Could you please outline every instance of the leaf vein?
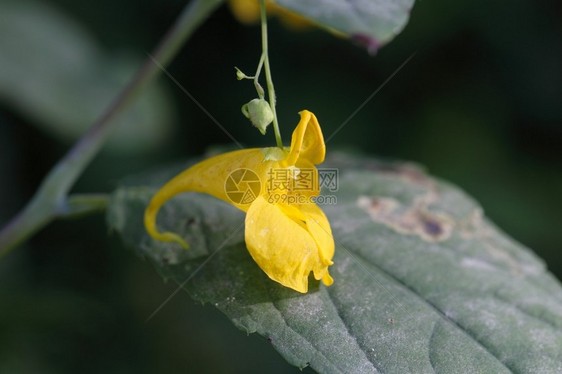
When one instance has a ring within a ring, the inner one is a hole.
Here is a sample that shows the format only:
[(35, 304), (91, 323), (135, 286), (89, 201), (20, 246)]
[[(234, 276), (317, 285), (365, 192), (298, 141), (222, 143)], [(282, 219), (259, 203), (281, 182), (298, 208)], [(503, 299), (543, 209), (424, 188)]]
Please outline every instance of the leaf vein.
[(474, 336), (469, 329), (467, 329), (459, 323), (445, 315), (437, 306), (417, 293), (416, 290), (411, 287), (399, 278), (386, 270), (382, 267), (368, 260), (361, 254), (357, 252), (352, 253), (357, 256), (368, 266), (375, 268), (388, 277), (392, 281), (393, 281), (420, 300), (436, 312), (438, 316), (442, 318), (446, 322), (450, 323), (455, 328), (472, 340), (486, 352), (496, 359), (503, 366), (513, 374), (514, 370), (501, 360), (481, 341)]
[[(339, 368), (335, 362), (334, 362), (328, 357), (311, 342), (308, 338), (304, 336), (292, 327), (287, 321), (283, 313), (277, 304), (277, 302), (273, 301), (271, 303), (274, 308), (281, 318), (286, 327), (288, 328), (297, 335), (301, 337), (305, 341), (318, 353), (324, 358), (326, 362), (328, 362), (340, 373), (344, 374), (344, 372)], [(310, 365), (310, 360), (308, 360)]]
[(368, 362), (370, 362), (373, 368), (376, 373), (384, 373), (376, 364), (367, 354), (366, 347), (360, 343), (356, 336), (352, 333), (350, 327), (343, 316), (341, 311), (337, 304), (333, 301), (331, 296), (330, 289), (328, 289), (328, 293), (330, 297), (331, 304), (332, 304), (338, 316), (346, 330), (348, 335), (355, 341), (357, 345), (362, 351), (364, 355)]

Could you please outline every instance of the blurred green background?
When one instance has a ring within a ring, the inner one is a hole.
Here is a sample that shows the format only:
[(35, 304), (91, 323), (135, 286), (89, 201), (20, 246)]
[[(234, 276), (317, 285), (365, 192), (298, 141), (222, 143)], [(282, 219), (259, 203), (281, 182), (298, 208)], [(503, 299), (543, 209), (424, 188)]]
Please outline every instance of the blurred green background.
[[(295, 33), (273, 19), (270, 26), (270, 55), (278, 97), (278, 112), (286, 142), (296, 122), (298, 110), (306, 108), (316, 113), (328, 138), (400, 64), (415, 52), (413, 59), (328, 143), (328, 149), (346, 149), (388, 159), (403, 159), (422, 164), (434, 175), (460, 186), (482, 204), (487, 215), (513, 238), (533, 249), (560, 280), (562, 276), (562, 261), (558, 253), (561, 233), (562, 185), (562, 4), (544, 0), (496, 1), (417, 2), (405, 31), (373, 58), (359, 47), (318, 29)], [(143, 322), (177, 287), (162, 282), (149, 263), (124, 250), (118, 239), (107, 231), (102, 215), (54, 223), (0, 262), (0, 373), (185, 373), (298, 372), (279, 357), (264, 339), (239, 332), (215, 308), (194, 303), (181, 292), (148, 323)], [(21, 209), (54, 163), (66, 152), (77, 132), (75, 122), (84, 127), (152, 49), (185, 4), (174, 0), (111, 1), (54, 0), (28, 4), (34, 17), (17, 21), (0, 10), (0, 125), (0, 226)], [(161, 77), (115, 139), (93, 163), (75, 188), (76, 192), (110, 192), (122, 177), (202, 154), (209, 146), (229, 144), (230, 140), (186, 95), (165, 77)], [(240, 114), (240, 106), (254, 97), (252, 84), (235, 80), (234, 65), (252, 75), (259, 57), (259, 28), (240, 25), (224, 5), (198, 30), (169, 68), (172, 75), (241, 143), (250, 146), (273, 144), (273, 136), (261, 137)], [(49, 24), (71, 20), (69, 30)], [(0, 0), (0, 9), (15, 2)], [(21, 30), (5, 30), (16, 22)], [(85, 41), (96, 47), (81, 49)]]

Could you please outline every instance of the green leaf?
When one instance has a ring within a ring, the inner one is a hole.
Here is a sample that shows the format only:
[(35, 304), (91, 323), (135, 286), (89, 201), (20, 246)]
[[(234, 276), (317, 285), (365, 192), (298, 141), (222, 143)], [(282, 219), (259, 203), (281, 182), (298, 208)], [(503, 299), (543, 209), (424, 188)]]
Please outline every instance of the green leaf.
[(284, 0), (275, 0), (278, 4), (304, 16), (326, 27), (350, 37), (360, 43), (364, 44), (371, 53), (375, 53), (379, 47), (389, 42), (404, 28), (409, 18), (410, 13), (415, 0)]
[(224, 203), (206, 195), (184, 193), (166, 204), (159, 217), (159, 227), (182, 234), (192, 247), (186, 251), (173, 244), (155, 242), (148, 237), (143, 228), (143, 212), (151, 196), (161, 184), (181, 169), (173, 168), (126, 181), (113, 195), (107, 222), (137, 253), (151, 260), (162, 275), (182, 285), (194, 299), (213, 304), (222, 311), (242, 330), (262, 334), (291, 363), (299, 367), (309, 365), (317, 371), (327, 373), (402, 373), (413, 372), (476, 373), (531, 372), (549, 373), (562, 372), (562, 289), (559, 282), (546, 271), (544, 263), (531, 252), (504, 234), (483, 216), (481, 207), (457, 188), (432, 178), (410, 164), (393, 164), (335, 153), (323, 166), (339, 169), (339, 189), (334, 193), (338, 203), (323, 206), (331, 222), (336, 242), (336, 253), (331, 271), (336, 282), (329, 288), (311, 280), (311, 291), (304, 296), (269, 280), (248, 255), (243, 240), (243, 213)]
[[(113, 53), (104, 50), (90, 34), (74, 21), (46, 3), (28, 0), (0, 1), (0, 91), (0, 100), (12, 105), (18, 112), (39, 127), (64, 142), (71, 144), (95, 121), (112, 102), (118, 92), (125, 86), (145, 57)], [(115, 119), (119, 124), (106, 146), (114, 151), (125, 152), (143, 151), (159, 145), (168, 137), (174, 117), (173, 109), (169, 103), (167, 92), (159, 85), (152, 85), (140, 94), (133, 106)]]

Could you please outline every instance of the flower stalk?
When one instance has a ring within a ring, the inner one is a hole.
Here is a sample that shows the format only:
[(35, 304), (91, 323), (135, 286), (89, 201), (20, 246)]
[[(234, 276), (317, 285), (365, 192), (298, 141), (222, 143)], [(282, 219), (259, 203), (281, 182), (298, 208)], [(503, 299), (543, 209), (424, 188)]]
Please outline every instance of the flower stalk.
[[(279, 148), (283, 149), (283, 144), (280, 132), (276, 111), (276, 97), (271, 72), (268, 54), (268, 32), (267, 25), (266, 0), (260, 0), (261, 27), (262, 47), (262, 56), (260, 60), (260, 66), (263, 59), (264, 70), (265, 71), (269, 102), (273, 116), (273, 126), (275, 135), (276, 143)], [(258, 72), (262, 69), (258, 66)]]

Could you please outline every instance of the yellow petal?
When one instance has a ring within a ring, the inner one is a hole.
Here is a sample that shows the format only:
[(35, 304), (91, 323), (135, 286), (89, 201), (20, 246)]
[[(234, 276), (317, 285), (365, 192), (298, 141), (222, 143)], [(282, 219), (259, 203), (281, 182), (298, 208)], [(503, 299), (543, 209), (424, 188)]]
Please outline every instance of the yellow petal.
[(300, 205), (301, 212), (305, 217), (307, 230), (313, 238), (317, 244), (320, 263), (313, 269), (315, 278), (318, 280), (322, 279), (327, 286), (331, 285), (333, 281), (328, 272), (328, 266), (333, 264), (332, 258), (334, 257), (335, 247), (333, 237), (329, 221), (322, 210), (318, 205), (312, 203)]
[[(313, 224), (314, 236), (307, 230), (308, 223), (286, 214), (286, 209), (297, 209), (279, 204), (269, 204), (261, 195), (251, 205), (246, 217), (245, 241), (250, 254), (263, 271), (272, 279), (303, 294), (308, 291), (308, 276), (312, 270), (316, 279), (331, 279), (327, 273), (327, 266), (332, 262), (320, 259), (317, 241), (327, 244), (324, 235), (319, 233), (319, 227), (325, 223)], [(321, 220), (314, 212), (315, 217)]]
[[(228, 4), (235, 18), (242, 23), (247, 24), (252, 24), (260, 22), (260, 6), (258, 0), (229, 0)], [(303, 30), (311, 26), (311, 22), (307, 20), (303, 17), (269, 1), (267, 3), (267, 12), (268, 16), (277, 15), (286, 26), (297, 31)]]
[(260, 19), (260, 6), (258, 0), (231, 0), (227, 2), (232, 12), (237, 19), (242, 23), (246, 24), (250, 24), (257, 23)]
[(308, 110), (304, 110), (299, 113), (301, 118), (299, 123), (293, 133), (290, 150), (289, 154), (285, 161), (289, 165), (296, 165), (299, 160), (304, 160), (314, 164), (318, 164), (324, 162), (326, 148), (320, 126), (315, 115)]
[[(244, 211), (248, 209), (252, 199), (244, 199), (244, 195), (238, 200), (235, 192), (227, 192), (230, 175), (243, 179), (244, 175), (236, 175), (246, 170), (250, 170), (246, 177), (250, 176), (252, 169), (258, 175), (265, 173), (262, 169), (267, 168), (268, 163), (264, 161), (264, 154), (262, 149), (246, 149), (222, 154), (205, 160), (187, 169), (172, 179), (154, 195), (145, 212), (144, 220), (146, 229), (152, 238), (163, 241), (174, 241), (187, 248), (185, 241), (176, 234), (169, 232), (159, 233), (156, 224), (158, 211), (166, 202), (178, 194), (186, 192), (197, 192), (206, 193), (225, 201)], [(256, 196), (263, 193), (263, 183), (259, 183), (259, 187), (253, 189), (252, 178), (245, 178), (251, 180), (246, 184), (248, 193), (254, 192)], [(240, 179), (236, 180), (240, 184)]]
[(313, 269), (315, 279), (319, 280), (322, 279), (324, 284), (328, 286), (334, 283), (328, 272), (328, 266), (333, 264), (332, 259), (335, 251), (335, 247), (331, 228), (328, 220), (321, 208), (317, 205), (313, 203), (296, 205), (280, 205), (279, 207), (285, 214), (302, 227), (310, 234), (316, 243), (318, 250), (319, 261)]

